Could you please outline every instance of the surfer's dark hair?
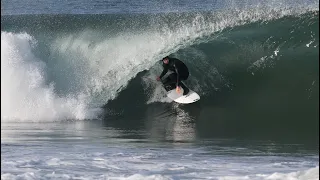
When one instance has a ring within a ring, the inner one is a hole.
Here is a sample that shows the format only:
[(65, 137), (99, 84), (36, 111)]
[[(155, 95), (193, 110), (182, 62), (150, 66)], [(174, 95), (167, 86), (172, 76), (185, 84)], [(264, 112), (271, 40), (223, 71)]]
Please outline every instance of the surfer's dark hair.
[(169, 59), (169, 56), (167, 56), (162, 59), (162, 60), (167, 59)]

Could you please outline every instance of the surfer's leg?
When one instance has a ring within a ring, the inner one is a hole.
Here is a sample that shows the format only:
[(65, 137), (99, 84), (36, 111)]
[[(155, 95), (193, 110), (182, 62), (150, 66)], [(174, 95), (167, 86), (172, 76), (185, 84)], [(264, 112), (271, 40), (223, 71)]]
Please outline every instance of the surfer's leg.
[(179, 83), (179, 87), (180, 85), (183, 89), (184, 90), (183, 95), (187, 95), (189, 93), (189, 89), (186, 87), (184, 83), (180, 81)]
[(175, 86), (177, 79), (177, 74), (175, 73), (170, 74), (167, 78), (166, 77), (163, 81), (164, 86), (168, 91), (174, 89), (175, 87)]
[[(187, 95), (189, 92), (189, 90), (182, 81), (179, 81), (179, 87), (180, 85), (183, 89), (184, 90), (183, 95)], [(182, 76), (181, 79), (181, 80), (185, 80), (189, 77)]]

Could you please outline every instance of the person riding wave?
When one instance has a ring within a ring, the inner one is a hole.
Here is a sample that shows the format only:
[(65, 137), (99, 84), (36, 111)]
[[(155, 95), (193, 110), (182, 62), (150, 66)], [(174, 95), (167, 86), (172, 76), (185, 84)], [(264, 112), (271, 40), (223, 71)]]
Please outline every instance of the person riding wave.
[(187, 95), (189, 93), (189, 89), (182, 83), (183, 80), (187, 80), (189, 76), (189, 71), (186, 65), (180, 60), (176, 58), (171, 58), (167, 56), (162, 59), (162, 65), (164, 69), (159, 77), (157, 77), (157, 79), (159, 82), (162, 78), (168, 71), (169, 70), (173, 72), (167, 78), (162, 81), (165, 87), (168, 85), (170, 85), (175, 84), (177, 92), (181, 91), (180, 90), (179, 86), (181, 86), (183, 89), (184, 90), (183, 95)]

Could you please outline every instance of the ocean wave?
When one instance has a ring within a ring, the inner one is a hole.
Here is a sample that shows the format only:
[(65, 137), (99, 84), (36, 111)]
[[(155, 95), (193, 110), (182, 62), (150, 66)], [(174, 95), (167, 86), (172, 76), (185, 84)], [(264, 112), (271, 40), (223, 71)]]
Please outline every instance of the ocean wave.
[[(292, 41), (303, 41), (293, 46), (303, 45), (313, 53), (317, 53), (318, 35), (316, 30), (318, 9), (313, 6), (290, 8), (285, 7), (267, 8), (243, 9), (198, 13), (177, 13), (161, 15), (136, 15), (132, 17), (109, 15), (37, 15), (1, 16), (2, 30), (1, 36), (2, 45), (2, 82), (6, 82), (2, 87), (2, 121), (49, 121), (67, 119), (87, 119), (96, 118), (99, 114), (93, 113), (89, 109), (100, 107), (117, 98), (124, 89), (128, 89), (128, 84), (147, 70), (150, 78), (161, 70), (155, 63), (165, 55), (172, 54), (185, 60), (191, 70), (190, 87), (205, 96), (226, 87), (227, 91), (235, 87), (228, 73), (237, 76), (236, 72), (243, 70), (242, 64), (252, 74), (271, 63), (272, 64), (285, 54), (291, 46), (284, 48), (289, 40), (284, 37), (276, 37), (276, 33), (264, 34), (270, 37), (266, 42), (259, 42), (262, 38), (260, 34), (263, 29), (255, 28), (261, 23), (268, 30), (276, 30), (283, 22), (288, 23), (293, 19), (293, 24), (288, 24), (281, 29), (287, 34), (286, 28), (291, 28), (293, 39), (299, 29), (304, 28), (301, 24), (308, 22), (307, 38), (303, 37)], [(165, 93), (157, 93), (157, 88), (151, 90), (145, 103), (150, 103), (159, 101), (166, 102), (162, 97)], [(318, 91), (315, 85), (318, 80), (314, 78), (310, 87), (309, 96)], [(143, 89), (148, 89), (151, 85), (146, 85)], [(301, 54), (309, 50), (302, 49)], [(224, 51), (226, 54), (218, 55)], [(237, 47), (233, 48), (234, 43)]]

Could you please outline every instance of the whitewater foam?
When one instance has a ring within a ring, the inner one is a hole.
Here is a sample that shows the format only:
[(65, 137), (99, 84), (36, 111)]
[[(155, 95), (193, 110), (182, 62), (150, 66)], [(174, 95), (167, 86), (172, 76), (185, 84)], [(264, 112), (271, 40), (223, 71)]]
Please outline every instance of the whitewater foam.
[(1, 121), (3, 122), (15, 120), (26, 121), (52, 121), (64, 119), (85, 119), (88, 115), (86, 109), (86, 102), (84, 97), (71, 97), (71, 95), (64, 97), (60, 97), (55, 94), (54, 87), (54, 82), (47, 83), (45, 78), (46, 64), (35, 56), (31, 50), (38, 44), (33, 37), (26, 33), (21, 33), (17, 34), (5, 32), (1, 32), (1, 115)]
[(319, 178), (319, 166), (317, 166), (317, 167), (302, 171), (293, 172), (289, 173), (274, 173), (270, 175), (262, 175), (263, 178), (267, 180), (281, 180), (285, 179), (296, 180), (318, 180)]

